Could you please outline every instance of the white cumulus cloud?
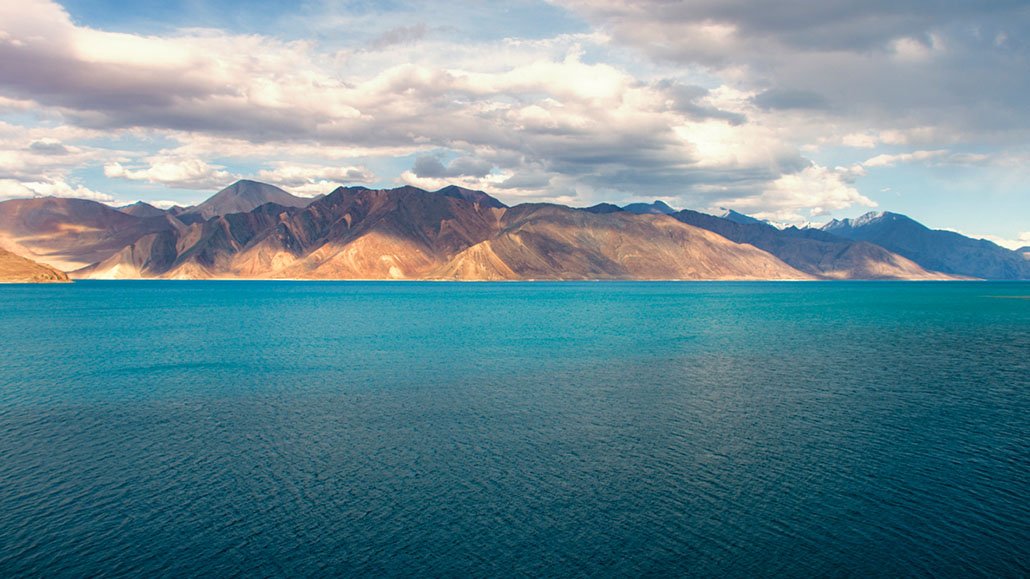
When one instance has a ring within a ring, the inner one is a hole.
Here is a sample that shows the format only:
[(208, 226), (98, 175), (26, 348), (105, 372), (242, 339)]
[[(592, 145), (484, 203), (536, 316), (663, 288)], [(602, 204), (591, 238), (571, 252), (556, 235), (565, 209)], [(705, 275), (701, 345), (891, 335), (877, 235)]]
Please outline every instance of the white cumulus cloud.
[(160, 157), (150, 158), (147, 165), (139, 168), (126, 167), (120, 162), (110, 163), (104, 166), (104, 174), (108, 177), (163, 184), (173, 188), (190, 189), (215, 189), (223, 187), (238, 177), (220, 167), (211, 165), (201, 159), (179, 159)]

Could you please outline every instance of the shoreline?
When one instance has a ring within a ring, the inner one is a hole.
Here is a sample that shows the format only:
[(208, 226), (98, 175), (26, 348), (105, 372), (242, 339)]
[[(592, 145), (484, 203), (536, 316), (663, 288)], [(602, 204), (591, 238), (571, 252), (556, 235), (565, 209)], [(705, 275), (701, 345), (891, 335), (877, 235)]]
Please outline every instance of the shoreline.
[(900, 279), (835, 279), (801, 278), (788, 279), (772, 278), (722, 278), (700, 279), (662, 278), (633, 279), (629, 278), (607, 279), (600, 278), (586, 279), (556, 279), (538, 278), (494, 280), (488, 279), (447, 279), (419, 278), (401, 279), (366, 278), (331, 278), (323, 279), (301, 278), (242, 278), (217, 277), (196, 279), (166, 278), (115, 278), (111, 279), (93, 278), (84, 278), (72, 279), (68, 282), (0, 282), (14, 284), (53, 283), (102, 282), (161, 282), (290, 282), (313, 283), (381, 282), (386, 283), (609, 283), (721, 283), (814, 283), (857, 282), (882, 283), (913, 282), (934, 283), (972, 282), (997, 283), (1026, 283), (1030, 280), (992, 280), (976, 278), (928, 279), (922, 278)]

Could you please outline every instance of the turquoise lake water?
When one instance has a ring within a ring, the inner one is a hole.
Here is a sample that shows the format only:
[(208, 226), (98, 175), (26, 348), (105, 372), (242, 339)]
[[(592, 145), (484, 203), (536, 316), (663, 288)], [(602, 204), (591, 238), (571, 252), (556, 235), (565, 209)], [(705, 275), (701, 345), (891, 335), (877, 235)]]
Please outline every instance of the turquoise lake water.
[(183, 575), (708, 576), (1030, 575), (1030, 294), (1028, 283), (412, 283), (176, 282), (150, 281), (0, 287), (0, 576)]

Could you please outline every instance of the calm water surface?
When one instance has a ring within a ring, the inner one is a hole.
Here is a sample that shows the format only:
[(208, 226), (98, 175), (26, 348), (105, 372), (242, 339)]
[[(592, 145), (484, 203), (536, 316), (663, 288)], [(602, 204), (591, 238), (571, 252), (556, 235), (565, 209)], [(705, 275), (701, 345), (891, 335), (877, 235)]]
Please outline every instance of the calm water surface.
[(511, 283), (87, 282), (58, 286), (0, 286), (0, 576), (388, 575), (1013, 576), (1030, 575), (1030, 290), (1030, 283)]

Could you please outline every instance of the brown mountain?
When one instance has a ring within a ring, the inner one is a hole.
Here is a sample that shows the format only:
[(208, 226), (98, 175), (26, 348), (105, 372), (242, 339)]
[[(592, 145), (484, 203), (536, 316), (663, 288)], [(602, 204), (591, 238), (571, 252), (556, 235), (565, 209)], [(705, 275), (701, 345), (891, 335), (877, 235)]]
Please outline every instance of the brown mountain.
[(47, 283), (66, 282), (70, 281), (66, 274), (47, 265), (38, 263), (0, 248), (0, 283)]
[(197, 216), (203, 220), (228, 214), (248, 212), (267, 203), (272, 203), (286, 207), (304, 207), (311, 203), (314, 199), (295, 196), (277, 187), (267, 184), (249, 180), (240, 180), (225, 188), (197, 206), (186, 208), (177, 214), (181, 216)]
[(118, 208), (122, 212), (138, 217), (144, 218), (153, 217), (159, 217), (165, 215), (166, 211), (142, 201), (138, 201), (138, 202)]
[(486, 199), (427, 192), (412, 186), (389, 190), (342, 188), (302, 209), (266, 204), (248, 213), (231, 214), (183, 228), (148, 234), (96, 265), (76, 273), (90, 277), (261, 277), (334, 279), (805, 279), (809, 277), (766, 253), (661, 215), (595, 215), (556, 205), (524, 205), (513, 208), (500, 207)]
[(281, 277), (330, 278), (407, 279), (434, 277), (434, 272), (460, 251), (491, 236), (499, 227), (498, 220), (503, 211), (482, 200), (471, 201), (438, 193), (430, 193), (414, 187), (403, 187), (391, 190), (340, 189), (286, 220), (277, 229), (277, 235), (267, 236), (239, 257), (240, 266), (251, 272), (262, 271), (270, 254), (282, 264), (276, 275)]
[(501, 220), (502, 229), (492, 237), (461, 252), (436, 274), (440, 277), (463, 279), (806, 279), (810, 277), (766, 253), (753, 247), (734, 243), (716, 234), (684, 224), (662, 214), (636, 214), (625, 212), (598, 214), (556, 205), (519, 205), (506, 211)]
[(142, 218), (127, 214), (100, 203), (86, 200), (48, 197), (29, 199), (17, 199), (0, 202), (0, 246), (35, 260), (43, 261), (63, 270), (70, 271), (104, 260), (141, 237), (150, 233), (172, 229), (180, 225), (168, 216), (149, 218)]
[(128, 276), (197, 277), (278, 277), (360, 279), (423, 278), (461, 250), (490, 236), (497, 228), (497, 210), (481, 203), (407, 187), (390, 190), (374, 190), (358, 187), (340, 189), (302, 209), (266, 204), (248, 213), (231, 214), (188, 226), (182, 231), (151, 236), (131, 245), (102, 263), (77, 273), (91, 277)]
[(233, 258), (257, 236), (270, 232), (278, 222), (280, 212), (288, 212), (289, 208), (266, 204), (250, 212), (231, 214), (185, 225), (170, 218), (177, 226), (146, 233), (129, 243), (99, 262), (73, 272), (73, 277), (104, 278), (175, 277), (193, 278), (238, 277), (231, 266)]
[[(89, 201), (69, 199), (34, 199), (0, 202), (0, 246), (72, 271), (73, 277), (108, 278), (164, 277), (173, 278), (440, 279), (940, 279), (948, 277), (925, 270), (909, 260), (870, 243), (847, 240), (822, 231), (793, 229), (781, 230), (764, 223), (741, 222), (688, 211), (639, 214), (605, 206), (579, 210), (559, 205), (525, 204), (510, 208), (485, 193), (451, 186), (432, 193), (413, 187), (375, 190), (362, 187), (343, 187), (302, 207), (269, 203), (204, 219), (202, 213), (168, 212), (145, 218)], [(225, 208), (225, 189), (203, 205)]]

